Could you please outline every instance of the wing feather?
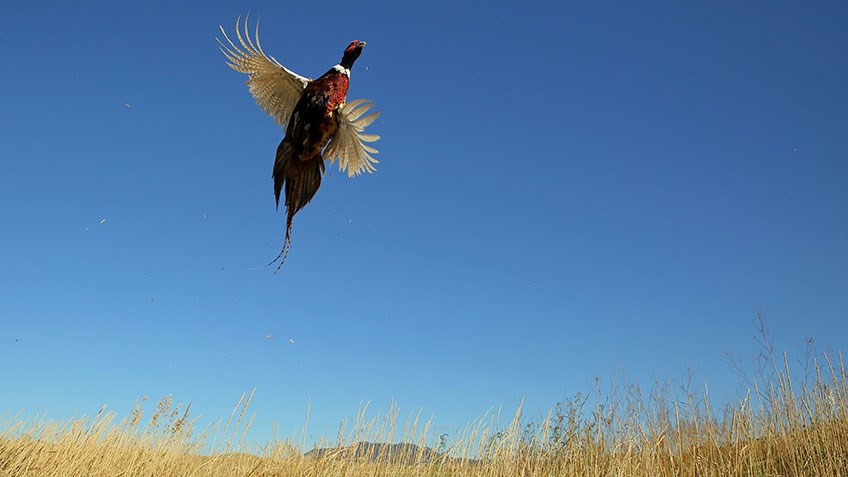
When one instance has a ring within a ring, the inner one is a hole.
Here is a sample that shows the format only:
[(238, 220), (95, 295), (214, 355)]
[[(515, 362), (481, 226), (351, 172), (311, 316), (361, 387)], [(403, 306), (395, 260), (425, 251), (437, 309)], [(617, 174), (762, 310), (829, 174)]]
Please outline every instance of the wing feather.
[(358, 122), (362, 128), (366, 127), (373, 123), (374, 121), (380, 113), (376, 112), (370, 115), (357, 119), (357, 124)]
[(359, 99), (348, 102), (337, 109), (338, 130), (329, 143), (324, 153), (324, 158), (332, 163), (338, 158), (340, 171), (346, 171), (350, 178), (364, 172), (372, 172), (376, 169), (374, 164), (380, 162), (370, 154), (377, 154), (378, 150), (366, 144), (376, 141), (381, 137), (375, 134), (365, 134), (364, 129), (376, 119), (380, 112), (375, 112), (364, 116), (375, 104), (369, 100)]
[(231, 40), (222, 26), (218, 25), (226, 43), (216, 38), (231, 68), (248, 75), (247, 84), (250, 92), (259, 106), (275, 119), (275, 122), (285, 128), (295, 106), (303, 91), (311, 80), (297, 74), (283, 66), (273, 57), (265, 54), (259, 40), (259, 21), (252, 39), (248, 27), (248, 20), (246, 16), (243, 27), (239, 16), (236, 25), (236, 35), (240, 48)]

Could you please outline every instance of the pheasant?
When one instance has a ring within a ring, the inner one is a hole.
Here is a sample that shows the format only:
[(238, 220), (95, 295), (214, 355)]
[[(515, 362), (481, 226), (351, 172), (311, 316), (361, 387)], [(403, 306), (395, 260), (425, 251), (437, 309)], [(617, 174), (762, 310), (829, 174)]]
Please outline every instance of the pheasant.
[(352, 178), (363, 172), (373, 172), (378, 161), (373, 157), (378, 151), (367, 144), (378, 140), (379, 136), (365, 133), (364, 129), (375, 121), (380, 112), (367, 113), (374, 105), (373, 101), (360, 99), (346, 102), (352, 66), (367, 43), (354, 39), (344, 51), (341, 61), (317, 79), (311, 79), (297, 74), (283, 66), (273, 57), (265, 54), (259, 41), (259, 22), (251, 39), (246, 17), (243, 27), (239, 18), (236, 23), (236, 33), (240, 48), (228, 37), (223, 27), (219, 27), (227, 43), (217, 39), (230, 67), (248, 75), (247, 85), (257, 104), (271, 116), (286, 132), (276, 151), (272, 175), (277, 209), (279, 205), (281, 191), (285, 188), (286, 230), (283, 245), (279, 254), (268, 266), (280, 261), (275, 273), (280, 270), (290, 250), (293, 218), (315, 195), (320, 186), (325, 169), (324, 161), (339, 161), (340, 170)]

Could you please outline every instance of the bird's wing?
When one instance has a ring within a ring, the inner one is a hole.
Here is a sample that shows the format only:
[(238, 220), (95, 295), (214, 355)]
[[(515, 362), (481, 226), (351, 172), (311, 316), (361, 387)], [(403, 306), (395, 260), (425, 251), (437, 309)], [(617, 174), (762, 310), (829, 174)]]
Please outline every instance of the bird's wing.
[(347, 171), (348, 176), (352, 177), (366, 171), (370, 173), (375, 170), (374, 164), (380, 162), (370, 155), (378, 153), (377, 149), (364, 144), (377, 141), (381, 136), (373, 134), (365, 134), (364, 129), (376, 119), (380, 112), (366, 113), (375, 105), (370, 100), (358, 99), (344, 104), (337, 109), (336, 114), (339, 126), (338, 130), (332, 138), (324, 152), (324, 158), (329, 160), (331, 164), (338, 158), (340, 171)]
[(274, 58), (265, 54), (259, 41), (259, 24), (257, 23), (254, 40), (250, 38), (246, 17), (243, 28), (244, 35), (241, 30), (242, 26), (239, 18), (236, 25), (237, 38), (242, 48), (240, 48), (228, 37), (223, 27), (218, 25), (228, 45), (216, 38), (221, 46), (221, 50), (229, 61), (228, 65), (235, 70), (248, 75), (247, 85), (258, 105), (275, 119), (276, 123), (285, 128), (291, 114), (303, 91), (311, 80), (295, 73), (285, 67)]

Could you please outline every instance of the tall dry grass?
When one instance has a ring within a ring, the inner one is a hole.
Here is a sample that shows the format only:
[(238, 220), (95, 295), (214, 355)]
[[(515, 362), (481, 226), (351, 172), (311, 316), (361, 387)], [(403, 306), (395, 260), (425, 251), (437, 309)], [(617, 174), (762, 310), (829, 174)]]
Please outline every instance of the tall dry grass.
[[(402, 419), (396, 406), (370, 419), (365, 405), (354, 419), (340, 427), (338, 436), (318, 444), (331, 449), (318, 457), (303, 454), (305, 432), (291, 438), (275, 438), (257, 454), (249, 453), (245, 438), (252, 421), (248, 408), (252, 396), (243, 396), (228, 419), (200, 430), (189, 416), (189, 406), (175, 405), (169, 396), (162, 399), (145, 421), (143, 399), (123, 420), (104, 410), (92, 417), (80, 417), (61, 422), (7, 416), (0, 424), (0, 476), (351, 476), (635, 476), (848, 476), (848, 377), (842, 355), (809, 355), (796, 364), (784, 354), (776, 356), (768, 345), (753, 376), (739, 374), (748, 391), (739, 401), (714, 407), (706, 387), (695, 391), (691, 385), (678, 388), (664, 383), (645, 390), (637, 384), (616, 383), (603, 392), (600, 387), (557, 404), (546, 416), (531, 421), (522, 416), (521, 407), (506, 417), (495, 409), (469, 424), (455, 436), (436, 435), (432, 425), (415, 413)], [(353, 445), (361, 442), (415, 444), (392, 447)], [(790, 370), (800, 368), (801, 376), (793, 376)]]

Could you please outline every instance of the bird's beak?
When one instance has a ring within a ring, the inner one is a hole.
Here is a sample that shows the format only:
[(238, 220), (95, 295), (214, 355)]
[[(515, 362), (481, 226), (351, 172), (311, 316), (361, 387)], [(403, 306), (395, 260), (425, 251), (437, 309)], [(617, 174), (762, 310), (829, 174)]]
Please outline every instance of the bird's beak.
[(358, 47), (360, 48), (365, 46), (366, 44), (366, 42), (365, 41), (361, 41), (357, 44), (357, 48)]

